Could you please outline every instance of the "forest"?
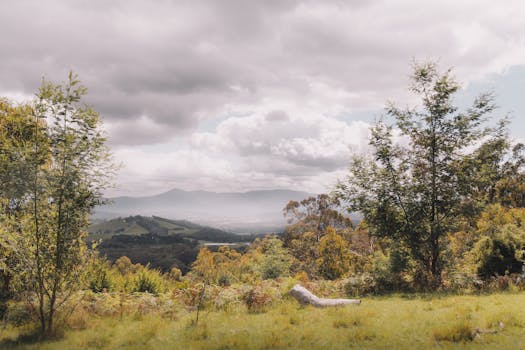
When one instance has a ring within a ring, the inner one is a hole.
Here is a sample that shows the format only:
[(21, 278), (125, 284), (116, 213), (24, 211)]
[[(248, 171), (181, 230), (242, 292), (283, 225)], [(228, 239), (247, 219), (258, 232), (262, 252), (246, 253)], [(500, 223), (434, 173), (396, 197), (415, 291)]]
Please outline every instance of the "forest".
[[(455, 104), (460, 87), (451, 70), (442, 71), (432, 62), (414, 64), (409, 89), (419, 100), (418, 106), (402, 108), (392, 101), (370, 130), (369, 151), (350, 158), (347, 174), (327, 193), (283, 204), (283, 214), (288, 223), (283, 233), (258, 237), (241, 249), (226, 245), (214, 250), (193, 242), (191, 264), (182, 270), (175, 265), (161, 270), (126, 256), (106, 256), (103, 249), (105, 242), (88, 241), (89, 214), (105, 201), (104, 194), (118, 169), (113, 162), (98, 113), (83, 102), (87, 91), (73, 73), (63, 85), (44, 81), (34, 100), (23, 104), (0, 98), (0, 320), (0, 347), (19, 348), (262, 348), (347, 348), (405, 348), (411, 343), (420, 348), (459, 348), (467, 344), (489, 348), (499, 341), (503, 348), (513, 348), (523, 339), (525, 291), (525, 146), (509, 137), (510, 120), (496, 107), (492, 93), (480, 94), (466, 109)], [(320, 296), (361, 298), (363, 305), (323, 310), (301, 306), (287, 293), (297, 282)], [(145, 239), (161, 239), (162, 231), (157, 237), (139, 236), (132, 238), (137, 251)], [(185, 238), (176, 236), (162, 238), (176, 245)], [(223, 231), (201, 231), (203, 240)], [(119, 235), (108, 241), (119, 245)], [(360, 216), (359, 221), (349, 219), (351, 214)], [(170, 249), (158, 251), (170, 254)]]

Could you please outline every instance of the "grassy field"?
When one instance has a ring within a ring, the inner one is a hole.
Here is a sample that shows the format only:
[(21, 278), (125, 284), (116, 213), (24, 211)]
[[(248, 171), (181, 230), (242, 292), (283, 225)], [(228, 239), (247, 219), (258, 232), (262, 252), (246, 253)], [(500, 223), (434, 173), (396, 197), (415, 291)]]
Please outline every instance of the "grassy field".
[(273, 305), (264, 313), (248, 313), (243, 304), (226, 311), (201, 311), (199, 323), (194, 326), (195, 312), (180, 311), (169, 317), (162, 317), (157, 314), (128, 316), (123, 319), (116, 317), (89, 318), (80, 322), (82, 330), (68, 330), (61, 339), (37, 343), (30, 340), (15, 339), (26, 330), (22, 328), (2, 328), (0, 335), (0, 348), (5, 349), (231, 349), (471, 349), (525, 349), (525, 294), (495, 294), (484, 296), (434, 296), (365, 298), (360, 306), (326, 309), (299, 306), (294, 300), (287, 299)]

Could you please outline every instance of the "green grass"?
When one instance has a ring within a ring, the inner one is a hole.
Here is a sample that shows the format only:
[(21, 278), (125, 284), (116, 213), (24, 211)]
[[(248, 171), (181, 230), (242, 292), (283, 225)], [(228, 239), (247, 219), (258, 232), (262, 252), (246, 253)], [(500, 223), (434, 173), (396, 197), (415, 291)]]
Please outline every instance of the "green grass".
[(293, 300), (287, 299), (273, 306), (265, 313), (248, 313), (242, 304), (227, 311), (201, 311), (199, 325), (192, 325), (196, 312), (186, 312), (181, 308), (174, 317), (163, 318), (156, 314), (143, 316), (131, 315), (121, 320), (117, 317), (90, 318), (82, 323), (84, 330), (68, 330), (62, 339), (37, 343), (16, 341), (17, 336), (27, 330), (10, 328), (0, 329), (0, 348), (13, 349), (218, 349), (439, 349), (520, 349), (525, 347), (525, 294), (496, 294), (484, 296), (433, 296), (365, 298), (360, 306), (349, 306), (341, 308), (317, 309), (310, 307), (301, 307)]

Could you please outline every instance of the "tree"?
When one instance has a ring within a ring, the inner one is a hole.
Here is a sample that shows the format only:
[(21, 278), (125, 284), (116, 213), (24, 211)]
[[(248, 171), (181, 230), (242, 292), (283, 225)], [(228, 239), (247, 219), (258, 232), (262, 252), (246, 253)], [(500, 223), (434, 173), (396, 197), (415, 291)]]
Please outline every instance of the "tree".
[(45, 145), (46, 141), (45, 136), (38, 124), (42, 123), (32, 116), (32, 106), (28, 104), (20, 104), (16, 105), (4, 99), (0, 99), (0, 318), (5, 310), (4, 304), (14, 293), (13, 281), (14, 273), (13, 269), (17, 260), (7, 237), (20, 234), (21, 225), (30, 193), (30, 183), (27, 179), (33, 174), (33, 165), (36, 161), (41, 165), (46, 161), (45, 157), (35, 157), (33, 143), (38, 142)]
[(335, 229), (331, 227), (327, 227), (326, 232), (320, 242), (319, 249), (318, 269), (321, 276), (328, 279), (333, 280), (341, 277), (345, 274), (348, 273), (351, 268), (352, 256), (349, 249), (349, 243), (336, 233)]
[(288, 223), (285, 230), (284, 239), (285, 245), (290, 251), (295, 258), (295, 269), (305, 271), (311, 277), (317, 276), (317, 261), (319, 258), (319, 244), (327, 228), (331, 227), (335, 229), (346, 238), (350, 238), (350, 232), (353, 227), (351, 219), (340, 212), (340, 203), (338, 199), (332, 196), (325, 194), (321, 194), (314, 197), (310, 197), (300, 201), (292, 201), (288, 202), (283, 211)]
[(286, 276), (289, 274), (292, 263), (293, 257), (289, 254), (288, 249), (283, 246), (283, 241), (276, 237), (270, 236), (265, 238), (262, 242), (263, 257), (261, 263), (261, 274), (263, 279), (273, 279)]
[(440, 74), (434, 63), (415, 64), (410, 90), (421, 97), (422, 107), (410, 109), (400, 109), (391, 103), (387, 106), (386, 113), (388, 117), (393, 117), (395, 121), (392, 125), (381, 119), (371, 130), (370, 145), (373, 153), (372, 157), (357, 157), (351, 162), (349, 178), (338, 185), (339, 196), (347, 203), (349, 210), (361, 212), (373, 235), (390, 237), (406, 247), (417, 267), (416, 278), (421, 286), (434, 287), (440, 284), (443, 265), (442, 253), (446, 234), (454, 230), (464, 213), (465, 203), (471, 201), (475, 194), (474, 178), (480, 172), (464, 173), (464, 162), (473, 153), (472, 149), (487, 136), (496, 134), (499, 129), (490, 129), (484, 126), (488, 115), (495, 109), (492, 96), (488, 94), (480, 95), (466, 111), (460, 113), (452, 100), (459, 87), (449, 70)]
[(321, 194), (314, 197), (310, 197), (300, 201), (289, 201), (283, 210), (283, 213), (287, 220), (289, 225), (286, 227), (285, 240), (288, 241), (297, 237), (306, 232), (311, 232), (315, 234), (316, 241), (319, 242), (327, 227), (329, 226), (338, 230), (349, 229), (353, 227), (351, 220), (339, 212), (340, 204), (338, 198), (325, 194)]
[(53, 333), (57, 311), (80, 285), (83, 268), (87, 261), (87, 249), (84, 239), (87, 234), (88, 215), (95, 206), (102, 203), (102, 191), (109, 185), (108, 178), (113, 170), (98, 114), (81, 101), (87, 91), (71, 72), (68, 80), (63, 86), (44, 81), (37, 95), (37, 100), (25, 115), (33, 119), (33, 134), (30, 144), (31, 153), (22, 163), (30, 169), (19, 181), (27, 187), (21, 187), (24, 194), (20, 203), (21, 213), (17, 226), (10, 226), (11, 237), (9, 243), (17, 261), (16, 270), (17, 276), (30, 294), (36, 294), (36, 303), (42, 334)]

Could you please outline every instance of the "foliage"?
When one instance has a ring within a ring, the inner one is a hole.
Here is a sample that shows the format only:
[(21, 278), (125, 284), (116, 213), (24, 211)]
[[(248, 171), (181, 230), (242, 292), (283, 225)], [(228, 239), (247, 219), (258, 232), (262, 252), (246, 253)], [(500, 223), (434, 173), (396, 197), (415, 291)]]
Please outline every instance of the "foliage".
[(325, 194), (321, 194), (315, 197), (310, 197), (300, 201), (290, 201), (283, 210), (283, 212), (289, 224), (286, 228), (285, 236), (285, 240), (288, 241), (305, 232), (313, 232), (315, 236), (316, 241), (319, 242), (326, 229), (330, 226), (338, 230), (345, 230), (353, 227), (351, 220), (339, 212), (340, 203), (338, 199), (332, 196)]
[(262, 277), (264, 279), (274, 279), (283, 276), (287, 276), (289, 275), (293, 257), (289, 253), (287, 249), (283, 245), (283, 241), (275, 237), (268, 237), (263, 241), (262, 248), (263, 256), (260, 268)]
[(349, 248), (349, 243), (336, 233), (335, 229), (331, 227), (327, 227), (325, 235), (321, 239), (319, 246), (318, 270), (320, 275), (325, 278), (332, 280), (339, 278), (348, 273), (351, 269), (352, 257)]
[(353, 276), (348, 279), (344, 286), (345, 294), (352, 297), (364, 296), (368, 295), (372, 295), (377, 293), (376, 285), (376, 281), (373, 275), (366, 273), (362, 274)]
[[(488, 137), (489, 142), (504, 138), (505, 122), (494, 130), (482, 127), (488, 115), (495, 109), (492, 96), (487, 94), (479, 96), (470, 108), (461, 113), (452, 103), (459, 86), (449, 71), (439, 73), (436, 66), (432, 63), (415, 65), (410, 90), (421, 97), (422, 104), (421, 108), (403, 110), (390, 103), (387, 108), (387, 115), (395, 119), (394, 126), (381, 119), (372, 129), (370, 142), (373, 152), (372, 158), (357, 157), (353, 160), (347, 181), (338, 186), (339, 197), (348, 204), (349, 210), (362, 212), (372, 235), (390, 237), (406, 247), (415, 266), (415, 282), (420, 282), (422, 286), (433, 287), (440, 285), (444, 262), (442, 258), (447, 234), (458, 226), (462, 215), (475, 209), (481, 184), (487, 176), (479, 166), (480, 162), (468, 167), (472, 159), (477, 159), (475, 145), (482, 143), (477, 149), (479, 154), (482, 148), (491, 149), (481, 142)], [(492, 176), (493, 171), (486, 170)]]
[[(341, 203), (336, 197), (325, 194), (321, 194), (315, 197), (310, 197), (301, 201), (290, 201), (282, 211), (287, 219), (288, 223), (285, 229), (284, 238), (285, 245), (290, 251), (295, 258), (293, 268), (296, 271), (305, 271), (311, 277), (322, 277), (322, 273), (318, 272), (319, 264), (324, 259), (320, 255), (320, 243), (328, 228), (331, 227), (350, 244), (349, 248), (353, 253), (354, 257), (358, 256), (363, 257), (370, 252), (362, 252), (363, 242), (366, 247), (366, 235), (356, 234), (353, 230), (353, 225), (351, 219), (340, 212)], [(355, 260), (356, 269), (360, 268), (364, 268), (364, 261), (359, 261), (362, 265), (358, 267), (358, 259)]]
[(113, 291), (116, 286), (116, 282), (114, 277), (112, 273), (110, 264), (107, 260), (99, 258), (96, 256), (94, 256), (88, 266), (87, 279), (88, 288), (92, 291), (96, 293)]
[(265, 290), (260, 286), (256, 286), (247, 291), (243, 297), (249, 312), (258, 313), (265, 312), (271, 304), (273, 300), (272, 294)]
[[(32, 126), (32, 136), (23, 143), (10, 142), (7, 150), (8, 158), (2, 157), (0, 167), (10, 169), (4, 176), (12, 180), (1, 184), (0, 194), (7, 197), (10, 208), (16, 208), (16, 212), (11, 211), (16, 220), (3, 222), (8, 231), (7, 242), (17, 263), (12, 268), (21, 288), (30, 295), (36, 293), (36, 308), (40, 321), (41, 333), (53, 333), (53, 322), (58, 308), (81, 284), (82, 268), (87, 262), (87, 250), (84, 240), (88, 223), (88, 215), (93, 208), (102, 202), (102, 191), (108, 184), (106, 180), (112, 169), (97, 112), (81, 103), (86, 90), (71, 73), (65, 85), (57, 85), (44, 81), (37, 95), (37, 101), (23, 109), (22, 113), (13, 116)], [(10, 166), (6, 164), (14, 154), (17, 161)], [(7, 190), (6, 186), (14, 186), (15, 190)], [(17, 140), (12, 134), (9, 140)], [(24, 133), (30, 131), (24, 127)]]
[(157, 270), (153, 270), (146, 267), (139, 271), (136, 275), (132, 291), (140, 293), (149, 293), (157, 295), (166, 291), (166, 283), (164, 278), (161, 272)]

